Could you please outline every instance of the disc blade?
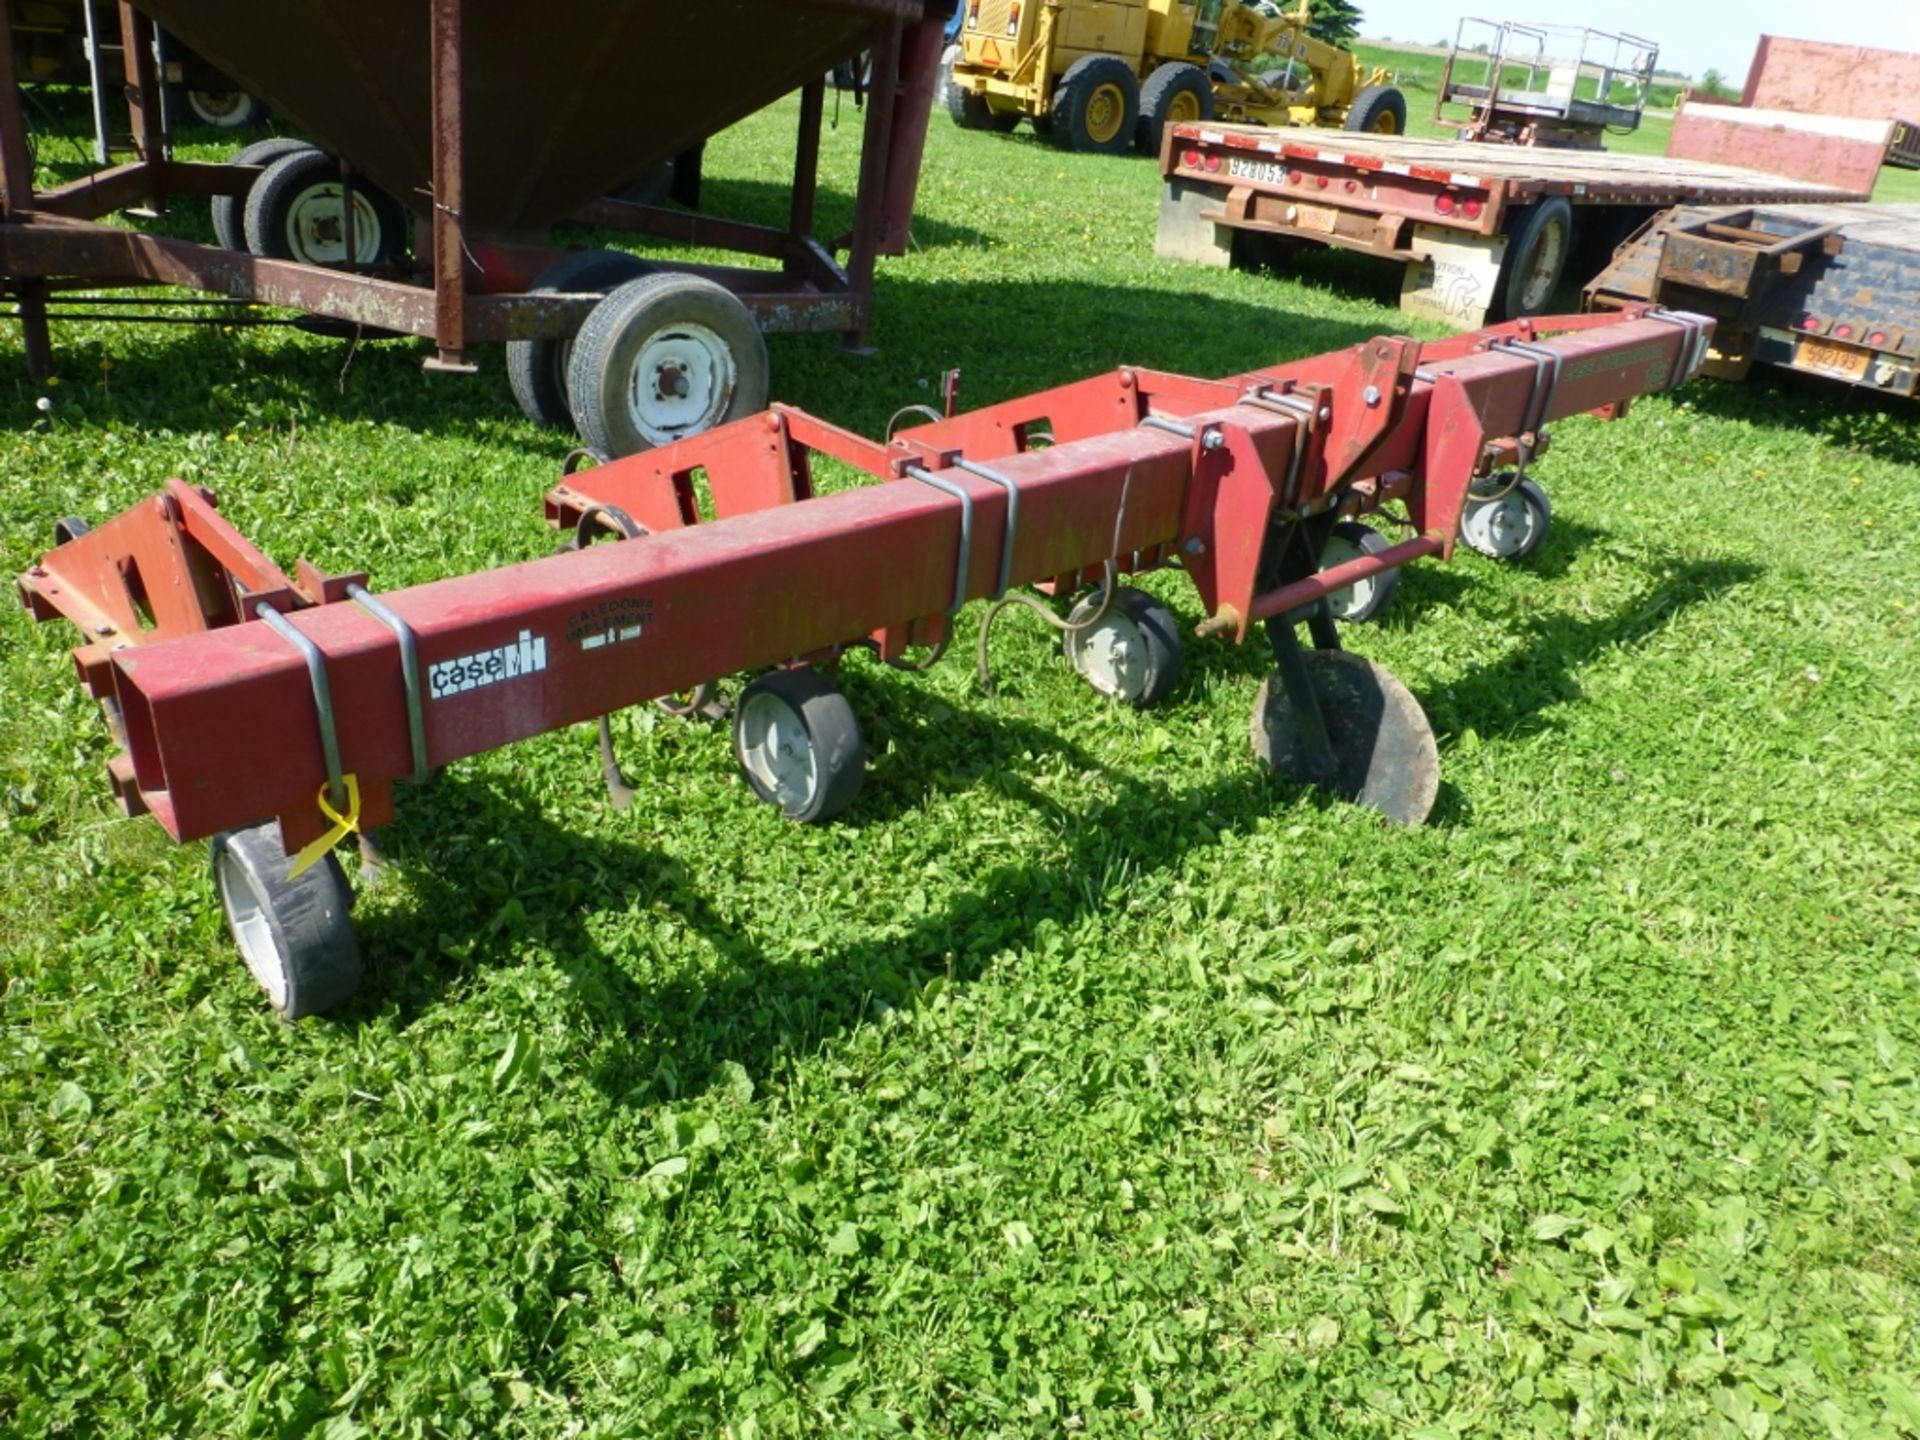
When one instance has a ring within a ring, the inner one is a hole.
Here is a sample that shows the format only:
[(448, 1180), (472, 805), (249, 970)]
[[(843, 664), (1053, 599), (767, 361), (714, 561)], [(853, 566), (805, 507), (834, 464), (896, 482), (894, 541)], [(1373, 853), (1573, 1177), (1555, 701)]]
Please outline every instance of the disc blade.
[(1263, 683), (1253, 708), (1252, 738), (1255, 754), (1277, 773), (1299, 783), (1312, 784), (1369, 807), (1405, 826), (1423, 824), (1437, 797), (1440, 761), (1431, 728), (1417, 700), (1386, 668), (1347, 651), (1310, 650), (1301, 655), (1323, 715), (1335, 763), (1333, 779), (1320, 778), (1296, 722), (1296, 714), (1278, 673)]

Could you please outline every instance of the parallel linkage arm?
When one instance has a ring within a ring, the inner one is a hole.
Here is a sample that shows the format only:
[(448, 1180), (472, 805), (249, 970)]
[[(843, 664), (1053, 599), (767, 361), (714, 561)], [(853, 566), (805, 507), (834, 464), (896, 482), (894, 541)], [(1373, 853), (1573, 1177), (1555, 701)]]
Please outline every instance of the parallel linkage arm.
[[(1533, 454), (1545, 424), (1583, 411), (1616, 416), (1633, 397), (1681, 384), (1700, 368), (1710, 322), (1635, 305), (1617, 312), (1516, 323), (1435, 343), (1396, 337), (1215, 381), (1127, 368), (871, 441), (784, 405), (676, 444), (568, 476), (545, 500), (549, 521), (568, 530), (582, 523), (637, 537), (379, 595), (385, 617), (350, 598), (363, 576), (325, 577), (303, 563), (291, 582), (217, 514), (211, 496), (182, 484), (52, 551), (18, 580), (37, 618), (67, 617), (88, 635), (75, 660), (92, 693), (116, 705), (128, 752), (114, 763), (119, 794), (184, 841), (278, 817), (289, 850), (327, 829), (314, 797), (330, 781), (325, 730), (361, 794), (366, 828), (390, 818), (393, 782), (415, 774), (417, 729), (433, 767), (745, 670), (835, 655), (870, 638), (885, 657), (944, 638), (957, 601), (996, 595), (1005, 583), (1068, 592), (1103, 572), (1177, 566), (1190, 574), (1208, 616), (1201, 629), (1236, 634), (1422, 555), (1450, 556), (1473, 477), (1506, 451)], [(1372, 511), (1391, 499), (1406, 505), (1413, 537), (1323, 573), (1275, 567), (1277, 550), (1339, 516)], [(823, 454), (880, 482), (818, 495), (811, 459)], [(318, 649), (327, 685), (317, 686), (300, 647), (255, 615), (264, 603)], [(402, 669), (403, 631), (416, 645), (420, 684), (411, 693)]]

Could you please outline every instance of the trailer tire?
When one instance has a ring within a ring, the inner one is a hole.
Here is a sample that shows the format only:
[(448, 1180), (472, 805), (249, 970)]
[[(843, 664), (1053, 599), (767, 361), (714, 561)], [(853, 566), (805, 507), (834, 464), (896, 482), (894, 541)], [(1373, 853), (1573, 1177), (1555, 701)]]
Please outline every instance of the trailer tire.
[(1135, 75), (1125, 62), (1111, 55), (1086, 55), (1072, 64), (1056, 86), (1052, 108), (1054, 126), (1051, 139), (1062, 148), (1075, 153), (1121, 154), (1132, 144), (1140, 112), (1139, 88)]
[[(245, 253), (247, 248), (244, 226), (245, 196), (215, 195), (209, 199), (209, 211), (216, 242), (228, 250)], [(227, 163), (239, 165), (265, 165), (296, 151), (316, 148), (307, 142), (286, 137), (275, 137), (252, 143), (235, 153)]]
[(1063, 651), (1075, 671), (1093, 690), (1138, 709), (1149, 709), (1167, 699), (1178, 679), (1183, 659), (1180, 627), (1172, 611), (1158, 599), (1132, 586), (1115, 587), (1105, 613), (1089, 625), (1099, 603), (1098, 593), (1083, 597), (1068, 615), (1069, 626), (1083, 626), (1062, 632)]
[(804, 824), (822, 824), (845, 811), (858, 795), (865, 773), (864, 747), (856, 717), (844, 694), (816, 669), (804, 667), (769, 671), (745, 686), (733, 709), (734, 757), (755, 796), (781, 808), (788, 818)]
[[(542, 427), (565, 428), (574, 422), (568, 391), (569, 363), (576, 335), (509, 341), (506, 346), (506, 369), (514, 398), (527, 418)], [(540, 274), (528, 293), (605, 292), (631, 280), (652, 272), (652, 266), (637, 257), (612, 250), (591, 250), (568, 254)]]
[(341, 166), (336, 158), (310, 146), (273, 160), (248, 192), (244, 212), (246, 251), (260, 258), (283, 259), (318, 265), (390, 263), (402, 257), (406, 249), (407, 216), (401, 206), (381, 189), (362, 179), (355, 177), (355, 256), (347, 257), (341, 223), (343, 218)]
[(215, 90), (182, 88), (179, 93), (194, 123), (224, 129), (243, 129), (264, 123), (269, 115), (268, 107), (256, 97), (239, 89)]
[(353, 894), (336, 857), (330, 854), (295, 878), (288, 879), (289, 860), (282, 848), (276, 822), (221, 834), (211, 843), (211, 861), (216, 887), (227, 922), (242, 957), (276, 1013), (289, 1022), (337, 1008), (357, 993), (363, 974), (362, 957), (349, 915)]
[(764, 339), (751, 313), (734, 294), (710, 280), (682, 273), (662, 272), (631, 280), (615, 288), (592, 310), (577, 335), (569, 362), (567, 387), (576, 426), (587, 444), (616, 459), (691, 436), (765, 409), (769, 390), (769, 364)]
[[(1378, 616), (1391, 603), (1400, 579), (1400, 570), (1391, 569), (1326, 596), (1328, 612), (1335, 621), (1345, 623), (1364, 623)], [(1356, 520), (1343, 520), (1333, 525), (1321, 553), (1319, 569), (1324, 570), (1340, 564), (1390, 549), (1390, 541), (1378, 531)]]
[(1544, 489), (1529, 477), (1507, 472), (1480, 480), (1471, 487), (1461, 515), (1460, 538), (1469, 549), (1493, 559), (1510, 562), (1528, 559), (1543, 543), (1551, 527), (1552, 509)]
[(1510, 224), (1510, 238), (1496, 291), (1500, 310), (1488, 320), (1513, 319), (1546, 313), (1566, 268), (1574, 237), (1574, 214), (1566, 197), (1555, 196), (1521, 210)]
[(1359, 90), (1350, 106), (1344, 126), (1347, 131), (1401, 135), (1407, 132), (1407, 106), (1402, 92), (1392, 86), (1370, 86)]
[(1175, 123), (1201, 123), (1213, 118), (1215, 110), (1212, 88), (1206, 73), (1195, 65), (1173, 61), (1156, 68), (1140, 88), (1139, 115), (1135, 132), (1136, 149), (1151, 158), (1159, 157), (1165, 125)]

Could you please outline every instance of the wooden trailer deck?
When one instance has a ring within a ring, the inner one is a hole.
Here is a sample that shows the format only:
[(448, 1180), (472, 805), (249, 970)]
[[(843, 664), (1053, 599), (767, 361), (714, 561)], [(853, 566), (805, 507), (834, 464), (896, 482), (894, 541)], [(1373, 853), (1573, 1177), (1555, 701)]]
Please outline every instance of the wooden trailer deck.
[(1161, 159), (1165, 183), (1157, 249), (1165, 257), (1224, 266), (1249, 253), (1248, 236), (1338, 246), (1401, 262), (1407, 268), (1402, 307), (1463, 327), (1548, 309), (1559, 282), (1583, 247), (1596, 271), (1615, 244), (1659, 210), (1678, 204), (1793, 204), (1865, 200), (1864, 194), (1832, 185), (1709, 162), (1601, 151), (1527, 147), (1386, 135), (1207, 124), (1172, 125)]

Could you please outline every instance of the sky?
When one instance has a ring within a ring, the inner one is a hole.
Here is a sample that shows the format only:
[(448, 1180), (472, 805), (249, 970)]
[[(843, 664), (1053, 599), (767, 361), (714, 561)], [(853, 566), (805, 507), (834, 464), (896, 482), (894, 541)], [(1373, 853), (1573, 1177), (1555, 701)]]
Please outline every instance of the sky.
[(1742, 84), (1760, 33), (1920, 52), (1920, 3), (1906, 0), (1714, 0), (1509, 0), (1511, 8), (1437, 7), (1428, 0), (1355, 0), (1361, 11), (1361, 36), (1424, 43), (1451, 42), (1460, 15), (1583, 26), (1642, 36), (1660, 45), (1660, 69), (1699, 78), (1708, 68), (1718, 68), (1736, 89)]

